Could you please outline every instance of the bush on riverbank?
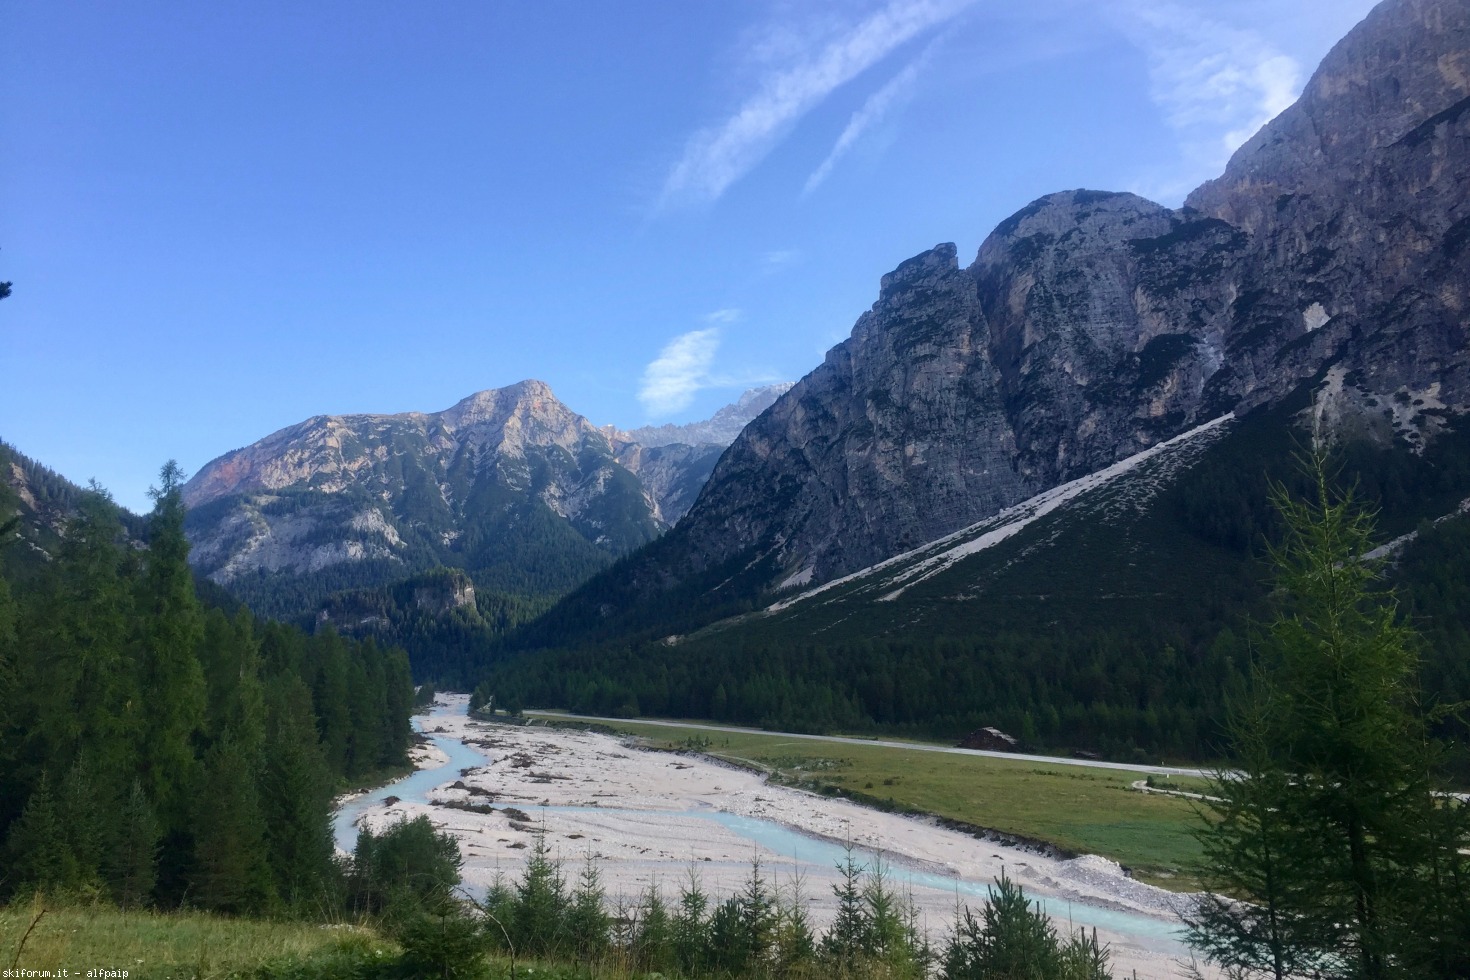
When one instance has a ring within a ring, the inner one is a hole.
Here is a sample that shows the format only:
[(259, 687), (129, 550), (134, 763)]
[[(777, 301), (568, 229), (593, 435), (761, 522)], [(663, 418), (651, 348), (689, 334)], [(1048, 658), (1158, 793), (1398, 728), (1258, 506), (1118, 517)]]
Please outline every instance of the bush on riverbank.
[(476, 977), (504, 975), (627, 978), (641, 977), (875, 980), (989, 980), (1101, 980), (1107, 976), (1108, 949), (1081, 935), (1064, 938), (1018, 886), (1004, 878), (976, 915), (965, 908), (942, 950), (930, 944), (911, 898), (894, 887), (881, 860), (865, 866), (849, 847), (836, 887), (837, 913), (828, 930), (818, 935), (809, 921), (800, 878), (780, 886), (756, 860), (739, 892), (722, 898), (704, 891), (694, 870), (676, 895), (667, 896), (655, 885), (633, 901), (620, 900), (610, 909), (595, 859), (590, 856), (573, 884), (539, 830), (516, 881), (497, 880), (482, 903), (453, 899), (460, 864), (453, 840), (421, 817), (360, 838), (351, 876), (360, 904), (404, 950), (396, 968), (411, 976)]

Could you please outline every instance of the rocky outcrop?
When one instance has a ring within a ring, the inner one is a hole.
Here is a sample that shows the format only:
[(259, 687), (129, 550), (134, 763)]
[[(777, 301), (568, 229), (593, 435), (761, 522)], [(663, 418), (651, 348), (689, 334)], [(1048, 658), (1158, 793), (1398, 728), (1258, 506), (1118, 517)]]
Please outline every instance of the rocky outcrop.
[(779, 548), (791, 574), (822, 579), (850, 567), (859, 567), (959, 525), (976, 506), (996, 509), (1031, 495), (1035, 490), (1012, 467), (1014, 442), (1004, 422), (999, 376), (990, 358), (990, 337), (970, 276), (958, 268), (954, 247), (946, 244), (910, 260), (884, 278), (878, 302), (859, 320), (850, 339), (831, 350), (823, 363), (750, 425), (723, 456), (684, 530), (692, 556), (717, 560), (745, 547)]
[(718, 444), (691, 445), (678, 443), (650, 447), (634, 442), (623, 443), (617, 457), (619, 463), (640, 479), (648, 496), (654, 505), (654, 516), (666, 525), (676, 524), (694, 503), (725, 448)]
[(883, 279), (878, 300), (843, 342), (734, 441), (677, 533), (625, 580), (642, 595), (696, 579), (705, 570), (764, 561), (768, 587), (825, 581), (979, 520), (1040, 491), (1102, 468), (1223, 414), (1274, 404), (1304, 383), (1326, 383), (1337, 409), (1413, 441), (1429, 438), (1444, 418), (1470, 409), (1466, 284), (1470, 278), (1470, 5), (1446, 0), (1387, 0), (1330, 53), (1298, 102), (1241, 148), (1224, 173), (1173, 210), (1128, 194), (1068, 190), (1032, 203), (994, 229), (969, 267), (960, 269), (953, 245), (941, 245), (905, 262)]
[(1258, 309), (1238, 313), (1230, 327), (1230, 371), (1219, 388), (1253, 405), (1279, 398), (1293, 383), (1331, 363), (1339, 363), (1366, 398), (1404, 392), (1416, 397), (1435, 386), (1435, 397), (1461, 411), (1470, 399), (1465, 357), (1470, 235), (1470, 5), (1440, 0), (1391, 0), (1379, 6), (1329, 53), (1297, 102), (1236, 152), (1223, 175), (1191, 193), (1186, 206), (1239, 228), (1250, 240), (1238, 306), (1253, 303)]

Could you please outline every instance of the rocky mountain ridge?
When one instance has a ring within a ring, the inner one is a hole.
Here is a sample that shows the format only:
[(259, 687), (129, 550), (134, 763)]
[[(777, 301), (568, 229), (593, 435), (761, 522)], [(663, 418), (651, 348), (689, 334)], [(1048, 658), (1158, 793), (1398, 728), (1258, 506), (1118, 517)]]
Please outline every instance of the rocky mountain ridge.
[(733, 442), (748, 423), (760, 414), (793, 386), (795, 382), (780, 382), (750, 389), (742, 393), (737, 401), (718, 409), (710, 419), (681, 425), (667, 424), (635, 428), (621, 434), (628, 440), (650, 448), (678, 444), (692, 445), (715, 444), (726, 446)]
[(817, 367), (746, 428), (721, 459), (696, 505), (673, 533), (617, 570), (620, 588), (589, 584), (597, 609), (581, 608), (575, 594), (555, 617), (562, 630), (578, 622), (606, 634), (617, 616), (666, 593), (729, 608), (784, 584), (820, 584), (937, 538), (1220, 417), (1272, 406), (1306, 383), (1320, 388), (1315, 417), (1382, 441), (1422, 445), (1470, 405), (1470, 352), (1466, 346), (1470, 218), (1470, 5), (1442, 0), (1386, 0), (1328, 54), (1297, 102), (1238, 150), (1221, 177), (1199, 188), (1177, 211), (1124, 193), (1077, 190), (1043, 196), (997, 226), (965, 269), (948, 243), (909, 259), (883, 278), (877, 302)]
[[(209, 462), (184, 486), (195, 566), (215, 583), (249, 591), (254, 602), (281, 613), (271, 596), (291, 589), (271, 584), (271, 576), (326, 578), (312, 593), (312, 604), (335, 589), (385, 585), (395, 579), (437, 567), (462, 568), (516, 594), (540, 595), (565, 591), (616, 556), (658, 536), (690, 507), (724, 447), (718, 444), (644, 446), (612, 426), (597, 426), (559, 401), (544, 382), (529, 380), (469, 396), (443, 412), (315, 416)], [(722, 410), (716, 421), (727, 429), (775, 395), (758, 390)]]

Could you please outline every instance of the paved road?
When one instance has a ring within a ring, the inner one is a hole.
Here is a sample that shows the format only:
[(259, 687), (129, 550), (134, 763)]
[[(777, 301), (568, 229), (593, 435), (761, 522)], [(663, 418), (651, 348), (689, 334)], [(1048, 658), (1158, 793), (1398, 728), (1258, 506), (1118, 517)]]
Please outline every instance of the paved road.
[(795, 739), (844, 744), (878, 746), (911, 750), (1014, 760), (1131, 772), (1155, 775), (1207, 777), (1213, 774), (1211, 770), (1135, 764), (971, 749), (919, 743), (767, 731), (758, 729), (684, 722), (577, 715), (560, 712), (527, 710), (525, 715), (560, 720), (647, 725), (725, 733), (767, 735)]

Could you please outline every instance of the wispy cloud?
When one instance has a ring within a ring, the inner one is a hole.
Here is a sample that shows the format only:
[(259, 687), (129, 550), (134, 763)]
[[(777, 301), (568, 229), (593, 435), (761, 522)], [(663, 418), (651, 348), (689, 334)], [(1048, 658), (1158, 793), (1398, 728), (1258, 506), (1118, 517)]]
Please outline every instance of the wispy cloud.
[(721, 325), (733, 323), (739, 320), (743, 312), (737, 308), (723, 308), (704, 315), (701, 319), (705, 322), (712, 325)]
[(1218, 174), (1233, 152), (1298, 97), (1304, 77), (1300, 64), (1271, 45), (1257, 31), (1234, 28), (1173, 3), (1129, 1), (1121, 5), (1126, 33), (1146, 52), (1150, 62), (1151, 95), (1179, 139), (1183, 163), (1181, 171), (1147, 189), (1161, 197), (1180, 196), (1200, 181)]
[(696, 133), (666, 179), (659, 205), (713, 202), (756, 165), (801, 117), (837, 89), (880, 61), (902, 45), (954, 17), (974, 0), (889, 0), (880, 10), (828, 32), (821, 42), (806, 41), (795, 32), (770, 31), (755, 55), (767, 64), (753, 94), (725, 121)]
[(933, 48), (933, 43), (870, 97), (853, 115), (824, 160), (808, 179), (802, 193), (809, 194), (824, 182), (837, 164), (865, 132), (885, 118), (890, 112), (904, 104), (912, 95), (921, 72), (928, 62)]
[(699, 390), (707, 385), (715, 354), (720, 344), (720, 330), (717, 325), (708, 328), (688, 332), (676, 337), (665, 345), (657, 357), (647, 365), (642, 377), (638, 398), (647, 412), (654, 417), (669, 415), (687, 406)]
[(800, 262), (805, 254), (799, 249), (780, 249), (766, 252), (761, 258), (761, 272), (768, 274), (774, 273)]

